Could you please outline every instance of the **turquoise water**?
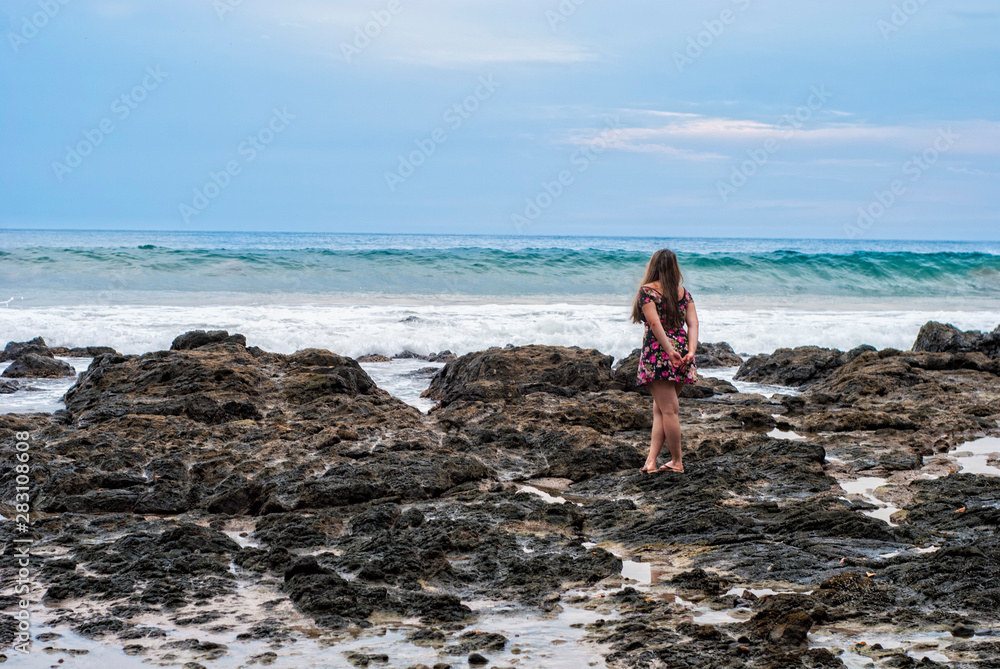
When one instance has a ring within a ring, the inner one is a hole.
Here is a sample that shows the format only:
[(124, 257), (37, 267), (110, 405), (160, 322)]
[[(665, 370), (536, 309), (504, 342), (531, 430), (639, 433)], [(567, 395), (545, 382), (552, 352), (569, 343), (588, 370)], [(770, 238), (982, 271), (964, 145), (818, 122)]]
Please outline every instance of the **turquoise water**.
[(688, 287), (698, 296), (745, 297), (766, 304), (770, 298), (805, 296), (852, 298), (990, 298), (1000, 294), (1000, 243), (866, 242), (807, 240), (693, 239), (302, 234), (280, 233), (0, 232), (0, 301), (14, 295), (35, 304), (89, 303), (98, 295), (149, 304), (171, 295), (206, 292), (277, 297), (284, 295), (421, 298), (427, 296), (518, 299), (557, 296), (568, 302), (595, 301), (608, 304), (631, 296), (652, 250), (666, 246), (678, 252)]
[(53, 345), (108, 345), (131, 354), (166, 348), (177, 334), (192, 329), (224, 329), (245, 334), (251, 344), (282, 353), (317, 345), (347, 355), (475, 351), (492, 346), (539, 344), (592, 347), (620, 358), (639, 345), (643, 331), (627, 319), (649, 253), (664, 246), (677, 251), (701, 321), (701, 341), (728, 341), (738, 352), (750, 354), (809, 344), (847, 349), (862, 344), (909, 349), (923, 323), (936, 319), (966, 329), (994, 329), (1000, 316), (1000, 243), (790, 240), (248, 233), (7, 231), (0, 231), (0, 344), (43, 336)]

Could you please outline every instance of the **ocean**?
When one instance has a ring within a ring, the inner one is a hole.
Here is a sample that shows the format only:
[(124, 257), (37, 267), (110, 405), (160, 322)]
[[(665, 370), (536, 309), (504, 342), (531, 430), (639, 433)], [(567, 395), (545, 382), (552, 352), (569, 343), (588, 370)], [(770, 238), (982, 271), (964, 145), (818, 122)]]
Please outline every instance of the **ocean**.
[(1000, 320), (1000, 243), (817, 240), (366, 234), (46, 231), (0, 230), (0, 339), (21, 341), (41, 334), (50, 345), (108, 345), (128, 354), (166, 348), (174, 336), (190, 329), (224, 329), (245, 334), (250, 344), (281, 353), (317, 346), (350, 356), (377, 353), (391, 356), (407, 350), (420, 354), (448, 350), (458, 354), (511, 343), (589, 346), (620, 358), (639, 345), (642, 330), (627, 319), (649, 253), (664, 246), (676, 251), (701, 319), (701, 341), (726, 341), (744, 355), (809, 344), (846, 349), (864, 343), (879, 347), (909, 348), (923, 322), (937, 319), (965, 329), (994, 329)]

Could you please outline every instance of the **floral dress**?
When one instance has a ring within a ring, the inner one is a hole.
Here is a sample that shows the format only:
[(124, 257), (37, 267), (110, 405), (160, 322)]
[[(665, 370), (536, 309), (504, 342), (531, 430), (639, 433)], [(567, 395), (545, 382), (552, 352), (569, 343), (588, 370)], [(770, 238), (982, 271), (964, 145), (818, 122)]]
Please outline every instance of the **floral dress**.
[[(675, 367), (671, 362), (657, 340), (649, 324), (644, 317), (644, 335), (637, 373), (638, 385), (645, 385), (651, 381), (666, 380), (682, 383), (694, 383), (698, 380), (694, 361), (689, 366)], [(675, 349), (682, 357), (688, 353), (688, 336), (684, 325), (677, 329), (668, 327), (665, 317), (666, 306), (661, 295), (654, 289), (642, 285), (639, 297), (641, 306), (650, 302), (654, 303), (666, 336), (673, 344)], [(681, 319), (685, 318), (687, 306), (693, 301), (689, 292), (685, 289), (679, 304)]]

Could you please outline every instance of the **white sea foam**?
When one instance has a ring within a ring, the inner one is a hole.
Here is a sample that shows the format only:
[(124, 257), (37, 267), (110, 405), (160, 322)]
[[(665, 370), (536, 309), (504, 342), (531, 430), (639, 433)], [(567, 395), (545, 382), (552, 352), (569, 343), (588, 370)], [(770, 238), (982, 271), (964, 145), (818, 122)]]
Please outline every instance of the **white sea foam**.
[[(447, 349), (459, 354), (495, 346), (541, 344), (594, 348), (620, 359), (641, 343), (642, 327), (629, 323), (627, 306), (552, 304), (487, 304), (406, 305), (282, 304), (181, 306), (173, 305), (140, 305), (21, 307), (0, 309), (0, 340), (24, 341), (40, 334), (52, 345), (108, 345), (128, 354), (168, 348), (174, 336), (192, 329), (222, 329), (247, 335), (248, 343), (271, 351), (290, 352), (309, 347), (320, 347), (354, 357), (370, 353), (392, 355), (407, 349), (423, 354)], [(861, 344), (909, 350), (921, 325), (930, 320), (949, 322), (963, 329), (991, 330), (997, 325), (995, 310), (944, 311), (828, 310), (787, 308), (757, 309), (716, 308), (708, 301), (699, 305), (701, 341), (728, 342), (740, 353), (752, 354), (808, 344), (848, 349)]]

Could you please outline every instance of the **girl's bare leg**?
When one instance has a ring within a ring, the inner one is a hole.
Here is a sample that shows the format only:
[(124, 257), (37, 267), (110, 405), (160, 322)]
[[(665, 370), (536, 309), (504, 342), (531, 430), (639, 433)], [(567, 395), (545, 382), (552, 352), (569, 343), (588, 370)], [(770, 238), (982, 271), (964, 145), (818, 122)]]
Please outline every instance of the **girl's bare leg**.
[[(658, 409), (661, 422), (664, 440), (671, 455), (671, 460), (666, 467), (683, 470), (681, 442), (681, 433), (679, 419), (678, 384), (671, 381), (655, 381), (648, 384), (654, 399), (655, 405)], [(654, 413), (654, 429), (656, 423)]]
[(651, 435), (651, 442), (649, 454), (642, 469), (649, 471), (656, 469), (656, 461), (664, 443), (663, 420), (659, 409), (654, 398), (653, 405), (653, 423)]

